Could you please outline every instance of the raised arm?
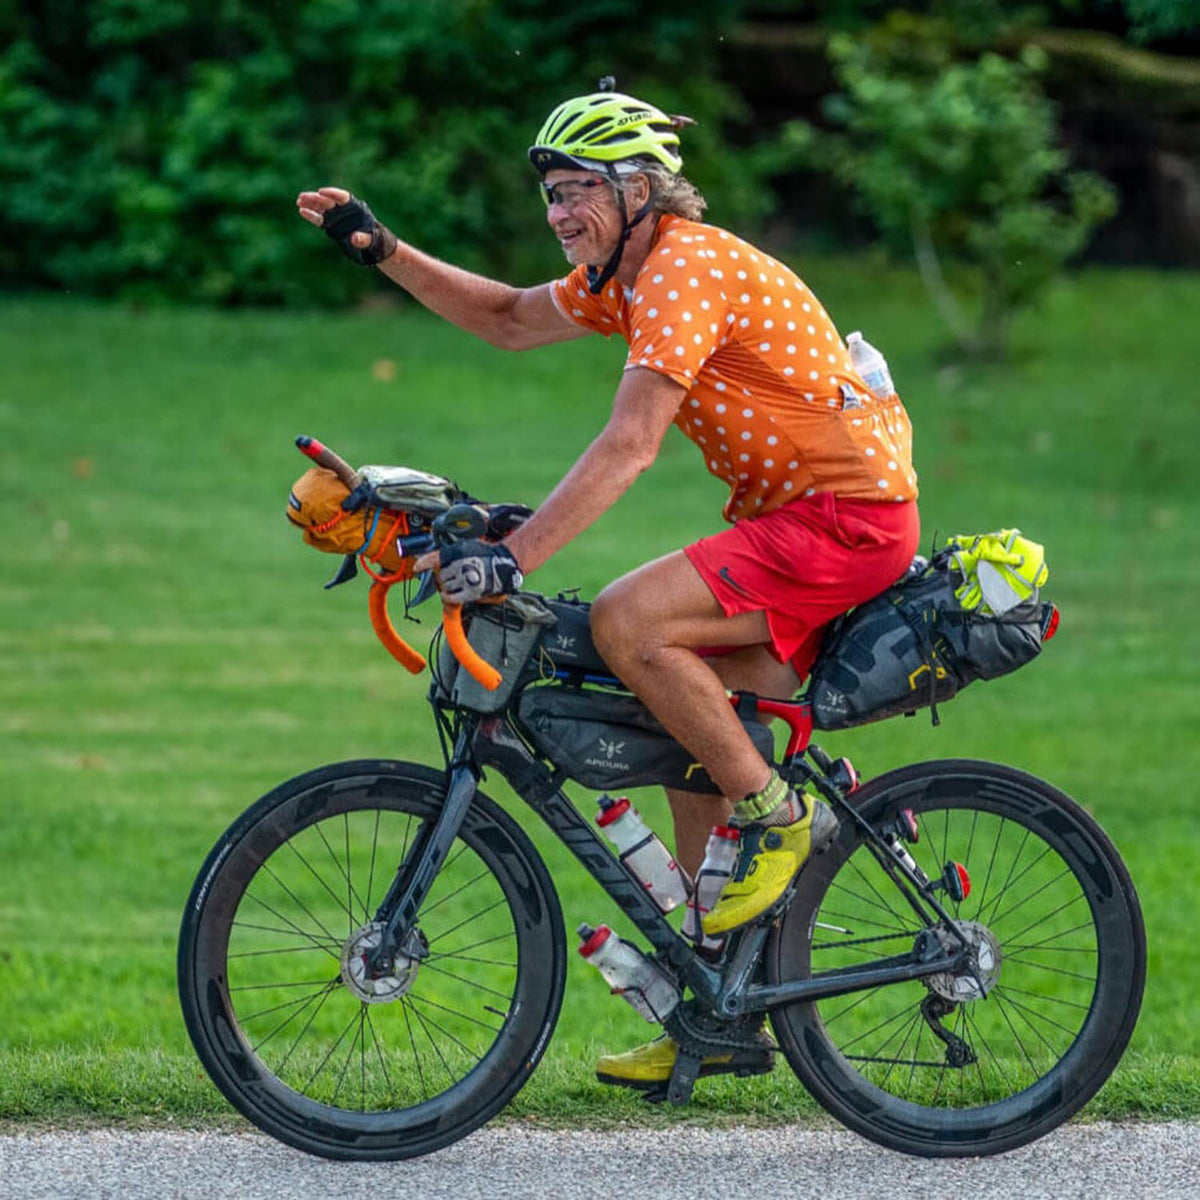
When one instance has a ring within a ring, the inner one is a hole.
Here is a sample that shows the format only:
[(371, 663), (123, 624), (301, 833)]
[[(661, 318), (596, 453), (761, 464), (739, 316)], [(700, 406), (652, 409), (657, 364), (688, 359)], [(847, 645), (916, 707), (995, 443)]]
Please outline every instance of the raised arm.
[(301, 193), (296, 200), (300, 216), (317, 227), (324, 227), (327, 215), (350, 222), (354, 229), (343, 238), (332, 235), (353, 259), (374, 266), (430, 310), (497, 347), (518, 351), (582, 336), (588, 332), (558, 311), (551, 297), (551, 284), (521, 289), (468, 272), (437, 259), (399, 239), (377, 221), (366, 207), (355, 201), (366, 217), (349, 208), (353, 198), (343, 189), (328, 187)]

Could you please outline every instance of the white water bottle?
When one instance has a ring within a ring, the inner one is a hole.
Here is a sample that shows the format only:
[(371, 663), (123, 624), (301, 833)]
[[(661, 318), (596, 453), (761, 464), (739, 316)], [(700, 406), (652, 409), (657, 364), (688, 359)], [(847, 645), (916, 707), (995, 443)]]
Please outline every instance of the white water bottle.
[(870, 391), (879, 399), (885, 399), (895, 394), (895, 390), (886, 359), (879, 350), (864, 340), (861, 332), (855, 331), (848, 335), (847, 344), (853, 368)]
[(669, 912), (688, 899), (690, 882), (662, 841), (648, 826), (626, 798), (615, 800), (606, 795), (600, 798), (596, 822), (618, 849), (618, 856), (640, 881), (662, 912)]
[(576, 930), (582, 941), (578, 949), (581, 956), (599, 970), (614, 994), (619, 994), (647, 1021), (661, 1023), (674, 1010), (680, 999), (679, 989), (664, 970), (646, 957), (635, 947), (616, 936), (606, 924), (595, 929), (582, 923)]
[(704, 860), (696, 877), (693, 891), (687, 902), (687, 911), (682, 929), (684, 935), (697, 942), (703, 950), (718, 950), (726, 939), (703, 934), (702, 919), (710, 911), (734, 870), (738, 858), (739, 830), (730, 826), (717, 825), (710, 831)]

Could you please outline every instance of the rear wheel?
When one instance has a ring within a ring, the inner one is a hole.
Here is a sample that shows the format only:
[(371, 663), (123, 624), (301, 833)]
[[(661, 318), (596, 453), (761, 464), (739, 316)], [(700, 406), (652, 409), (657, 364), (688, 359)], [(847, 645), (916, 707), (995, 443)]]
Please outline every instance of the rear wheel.
[[(974, 969), (780, 1009), (771, 1016), (787, 1060), (818, 1101), (846, 1125), (889, 1148), (926, 1156), (982, 1155), (1008, 1150), (1045, 1134), (1078, 1110), (1108, 1078), (1129, 1041), (1140, 1007), (1145, 975), (1145, 930), (1132, 882), (1110, 841), (1082, 808), (1048, 784), (1010, 768), (980, 762), (946, 761), (913, 766), (874, 779), (853, 796), (857, 810), (879, 831), (892, 829), (905, 808), (914, 813), (920, 840), (906, 847), (929, 878), (936, 879), (951, 860), (964, 864), (972, 885), (969, 895), (956, 904), (945, 890), (938, 894), (972, 944)], [(921, 924), (849, 820), (843, 819), (841, 835), (829, 849), (806, 867), (788, 915), (768, 951), (768, 972), (773, 981), (792, 980), (913, 950)]]
[(329, 766), (290, 781), (257, 802), (218, 842), (197, 881), (184, 916), (177, 962), (184, 1019), (202, 1063), (230, 1101), (265, 1132), (309, 1152), (335, 1158), (394, 1159), (424, 1154), (459, 1139), (492, 1117), (521, 1087), (540, 1059), (556, 1021), (564, 988), (565, 948), (560, 907), (546, 869), (522, 829), (494, 803), (478, 793), (420, 911), (416, 928), (381, 979), (368, 977), (364, 954), (380, 940), (374, 913), (422, 825), (436, 819), (445, 795), (445, 775), (420, 766), (376, 761)]

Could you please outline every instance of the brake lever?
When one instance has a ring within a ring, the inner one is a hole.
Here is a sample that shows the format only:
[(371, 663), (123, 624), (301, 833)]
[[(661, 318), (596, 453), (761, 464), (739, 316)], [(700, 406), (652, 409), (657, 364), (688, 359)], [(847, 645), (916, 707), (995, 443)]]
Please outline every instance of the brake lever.
[(419, 584), (414, 597), (409, 603), (409, 607), (415, 607), (423, 603), (437, 592), (435, 572), (428, 570), (418, 576)]

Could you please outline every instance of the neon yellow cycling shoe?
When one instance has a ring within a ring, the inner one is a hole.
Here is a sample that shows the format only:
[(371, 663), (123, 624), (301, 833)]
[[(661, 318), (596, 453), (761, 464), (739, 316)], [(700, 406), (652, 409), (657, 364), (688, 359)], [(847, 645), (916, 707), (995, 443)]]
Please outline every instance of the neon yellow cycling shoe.
[(741, 927), (759, 916), (779, 899), (810, 855), (824, 849), (837, 833), (840, 824), (827, 804), (805, 795), (805, 816), (789, 825), (766, 827), (753, 823), (743, 829), (738, 865), (713, 907), (701, 920), (704, 934), (717, 935)]
[[(623, 1053), (602, 1056), (597, 1062), (596, 1075), (599, 1081), (612, 1085), (648, 1090), (665, 1084), (669, 1081), (677, 1055), (677, 1044), (665, 1034), (649, 1042)], [(773, 1069), (776, 1045), (764, 1030), (754, 1035), (758, 1045), (752, 1049), (740, 1049), (704, 1058), (698, 1073), (700, 1077), (725, 1073), (746, 1076), (768, 1073)]]

